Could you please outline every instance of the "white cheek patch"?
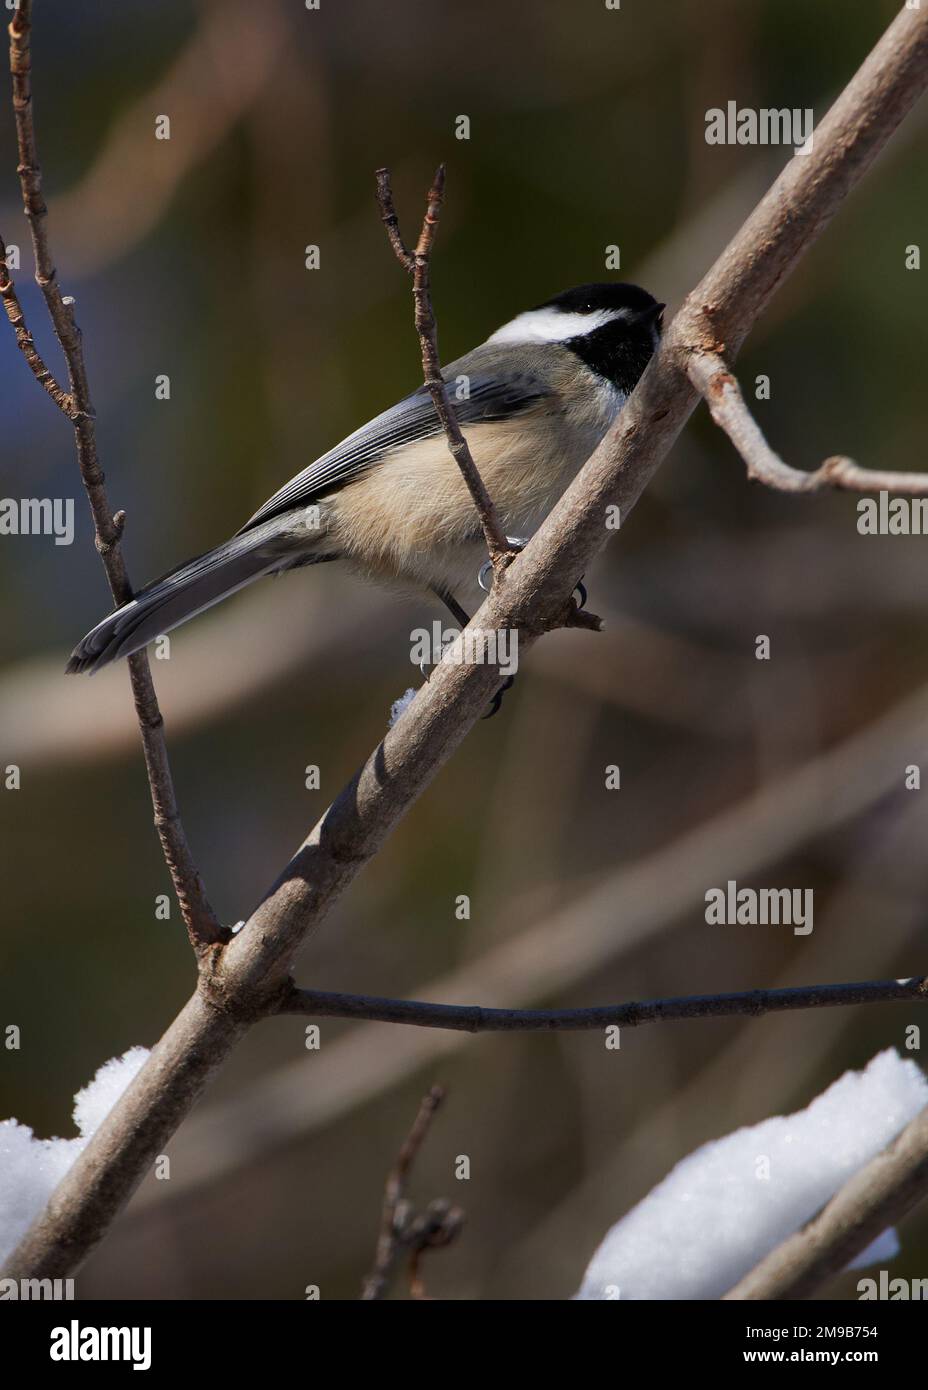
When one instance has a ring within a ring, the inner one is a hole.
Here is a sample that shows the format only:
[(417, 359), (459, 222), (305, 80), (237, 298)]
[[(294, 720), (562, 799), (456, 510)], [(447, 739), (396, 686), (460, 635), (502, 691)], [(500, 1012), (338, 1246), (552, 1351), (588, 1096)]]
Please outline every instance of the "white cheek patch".
[(487, 339), (487, 344), (538, 343), (548, 343), (562, 341), (584, 335), (613, 321), (627, 316), (624, 310), (598, 310), (591, 313), (572, 313), (543, 308), (522, 313), (504, 325)]

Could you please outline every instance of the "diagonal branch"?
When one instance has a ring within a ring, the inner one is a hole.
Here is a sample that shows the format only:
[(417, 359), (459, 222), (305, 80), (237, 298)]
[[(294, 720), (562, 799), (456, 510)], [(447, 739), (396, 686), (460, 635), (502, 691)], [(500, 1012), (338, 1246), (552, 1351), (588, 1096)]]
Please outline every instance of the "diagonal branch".
[[(256, 1019), (274, 1011), (290, 987), (289, 975), (296, 952), (482, 716), (499, 678), (491, 664), (459, 664), (445, 660), (308, 836), (251, 917), (199, 979), (197, 992), (169, 1028), (147, 1062), (57, 1188), (48, 1206), (8, 1259), (5, 1272), (14, 1277), (62, 1275), (78, 1266), (100, 1240), (223, 1060)], [(523, 551), (508, 566), (505, 585), (496, 585), (474, 619), (483, 630), (520, 628), (520, 647), (526, 649), (561, 617), (575, 583), (607, 541), (606, 507), (619, 506), (625, 518), (668, 453), (699, 399), (686, 373), (693, 355), (717, 351), (733, 357), (767, 303), (825, 227), (928, 85), (928, 7), (901, 11), (820, 124), (811, 151), (793, 159), (684, 304), (631, 397), (604, 439)]]
[(461, 429), (448, 395), (441, 369), (437, 338), (437, 326), (431, 301), (430, 284), (430, 258), (441, 209), (445, 179), (445, 167), (442, 163), (437, 170), (427, 201), (427, 207), (415, 252), (407, 250), (402, 237), (393, 198), (389, 171), (383, 167), (376, 171), (377, 199), (389, 241), (399, 262), (413, 277), (413, 292), (415, 303), (415, 324), (421, 347), (424, 381), (430, 394), (452, 454), (470, 492), (482, 526), (490, 558), (497, 575), (505, 568), (514, 553)]
[(448, 1004), (298, 989), (282, 994), (276, 1006), (277, 1013), (358, 1019), (474, 1033), (544, 1031), (591, 1031), (611, 1026), (636, 1027), (650, 1023), (714, 1017), (758, 1016), (806, 1009), (904, 1001), (928, 1003), (928, 976), (906, 979), (818, 985), (639, 1001), (574, 1009), (524, 1010)]
[(883, 490), (912, 495), (928, 494), (928, 474), (872, 470), (860, 467), (846, 457), (831, 456), (816, 470), (808, 472), (789, 466), (773, 451), (747, 406), (736, 379), (730, 372), (722, 356), (712, 351), (692, 355), (688, 367), (690, 379), (706, 400), (712, 419), (726, 433), (747, 466), (747, 477), (780, 492), (795, 494), (811, 493), (829, 487), (856, 492), (869, 492)]
[(924, 1108), (891, 1144), (846, 1183), (814, 1218), (769, 1254), (725, 1296), (725, 1300), (794, 1300), (806, 1298), (827, 1280), (845, 1270), (850, 1262), (888, 1227), (897, 1223), (928, 1191), (928, 1107)]
[[(20, 0), (9, 26), (13, 103), (19, 158), (18, 173), (34, 251), (35, 273), (67, 365), (70, 391), (66, 395), (42, 362), (23, 323), (15, 293), (5, 269), (0, 289), (20, 346), (35, 375), (73, 424), (80, 472), (91, 506), (96, 544), (117, 606), (133, 597), (120, 545), (125, 513), (111, 512), (97, 450), (95, 420), (80, 332), (74, 316), (73, 301), (62, 296), (49, 241), (33, 115), (31, 84), (31, 0)], [(161, 715), (146, 653), (140, 652), (129, 658), (130, 681), (142, 740), (156, 828), (191, 943), (198, 955), (224, 938), (224, 931), (212, 910), (187, 841), (177, 805)]]

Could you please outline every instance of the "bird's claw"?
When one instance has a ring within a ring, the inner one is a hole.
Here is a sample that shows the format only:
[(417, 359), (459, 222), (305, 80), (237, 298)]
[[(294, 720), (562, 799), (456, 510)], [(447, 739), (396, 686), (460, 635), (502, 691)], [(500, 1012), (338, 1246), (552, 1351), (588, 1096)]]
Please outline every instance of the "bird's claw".
[(509, 675), (494, 695), (489, 708), (486, 714), (481, 717), (484, 720), (490, 719), (498, 713), (501, 706), (504, 695), (512, 686), (516, 677)]
[[(492, 587), (493, 565), (492, 560), (487, 559), (479, 570), (477, 580), (479, 586), (485, 593), (489, 593)], [(521, 551), (528, 542), (526, 538), (506, 536), (507, 544), (514, 550)]]

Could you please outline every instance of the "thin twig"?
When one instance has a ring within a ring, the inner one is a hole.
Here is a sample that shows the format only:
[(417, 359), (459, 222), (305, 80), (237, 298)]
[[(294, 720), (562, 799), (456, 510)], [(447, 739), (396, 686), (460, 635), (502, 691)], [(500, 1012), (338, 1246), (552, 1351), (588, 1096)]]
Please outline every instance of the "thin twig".
[(430, 1129), (434, 1117), (445, 1097), (445, 1090), (436, 1084), (424, 1097), (412, 1127), (387, 1178), (381, 1216), (380, 1230), (372, 1269), (363, 1281), (361, 1299), (365, 1301), (380, 1300), (386, 1292), (392, 1274), (402, 1254), (408, 1251), (411, 1259), (411, 1290), (414, 1297), (425, 1297), (419, 1270), (419, 1258), (424, 1249), (448, 1244), (460, 1228), (463, 1214), (448, 1202), (433, 1202), (421, 1216), (414, 1217), (406, 1204), (406, 1189), (413, 1165)]
[(407, 250), (402, 237), (393, 198), (389, 170), (383, 167), (376, 171), (377, 200), (390, 244), (399, 262), (413, 277), (413, 292), (415, 303), (415, 324), (421, 347), (424, 381), (430, 394), (447, 440), (449, 449), (459, 468), (474, 501), (495, 573), (500, 574), (515, 553), (507, 538), (492, 500), (479, 472), (450, 401), (441, 369), (437, 338), (437, 325), (431, 301), (430, 282), (430, 258), (441, 209), (445, 179), (445, 167), (442, 163), (437, 170), (427, 201), (427, 207), (415, 252)]
[[(18, 173), (33, 246), (35, 274), (66, 361), (70, 388), (68, 395), (55, 383), (43, 380), (29, 351), (31, 337), (21, 338), (15, 315), (18, 302), (4, 293), (7, 312), (31, 368), (74, 426), (79, 469), (91, 505), (96, 544), (117, 606), (133, 596), (120, 544), (125, 514), (110, 509), (97, 450), (95, 420), (81, 338), (71, 301), (61, 295), (49, 240), (33, 116), (31, 85), (31, 0), (20, 0), (9, 26), (14, 115), (19, 156)], [(156, 828), (191, 943), (198, 956), (226, 936), (211, 907), (180, 820), (167, 751), (163, 723), (146, 654), (141, 652), (129, 657), (130, 682), (141, 734)]]
[(806, 1298), (827, 1280), (841, 1272), (888, 1227), (895, 1225), (928, 1191), (928, 1106), (924, 1107), (891, 1144), (851, 1178), (813, 1219), (769, 1254), (726, 1295), (724, 1300), (794, 1300)]
[(442, 1004), (420, 1001), (296, 989), (281, 996), (276, 1012), (321, 1017), (339, 1017), (475, 1033), (529, 1031), (588, 1031), (613, 1026), (633, 1028), (650, 1023), (713, 1017), (755, 1016), (806, 1009), (906, 1001), (928, 1003), (928, 976), (908, 979), (816, 985), (699, 996), (684, 996), (573, 1009), (525, 1010)]
[(816, 470), (808, 472), (789, 466), (771, 448), (745, 402), (738, 383), (719, 354), (702, 352), (693, 355), (688, 366), (689, 377), (704, 397), (713, 420), (727, 435), (746, 464), (748, 478), (777, 491), (794, 494), (806, 494), (829, 488), (860, 492), (884, 491), (913, 495), (928, 494), (928, 474), (866, 469), (841, 456), (829, 457)]
[(71, 418), (74, 404), (69, 394), (56, 380), (38, 351), (33, 336), (26, 323), (23, 312), (7, 262), (7, 248), (0, 238), (0, 293), (7, 316), (13, 328), (17, 344), (36, 378), (62, 412)]

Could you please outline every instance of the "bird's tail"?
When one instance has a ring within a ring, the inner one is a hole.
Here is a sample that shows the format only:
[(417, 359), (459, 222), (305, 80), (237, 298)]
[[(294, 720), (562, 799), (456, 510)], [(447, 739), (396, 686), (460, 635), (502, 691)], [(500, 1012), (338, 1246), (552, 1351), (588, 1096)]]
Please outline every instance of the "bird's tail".
[(201, 556), (182, 565), (138, 592), (131, 600), (99, 622), (76, 646), (66, 668), (67, 673), (95, 672), (112, 661), (133, 654), (155, 638), (188, 620), (261, 576), (319, 559), (305, 548), (296, 553), (276, 521), (237, 536)]

